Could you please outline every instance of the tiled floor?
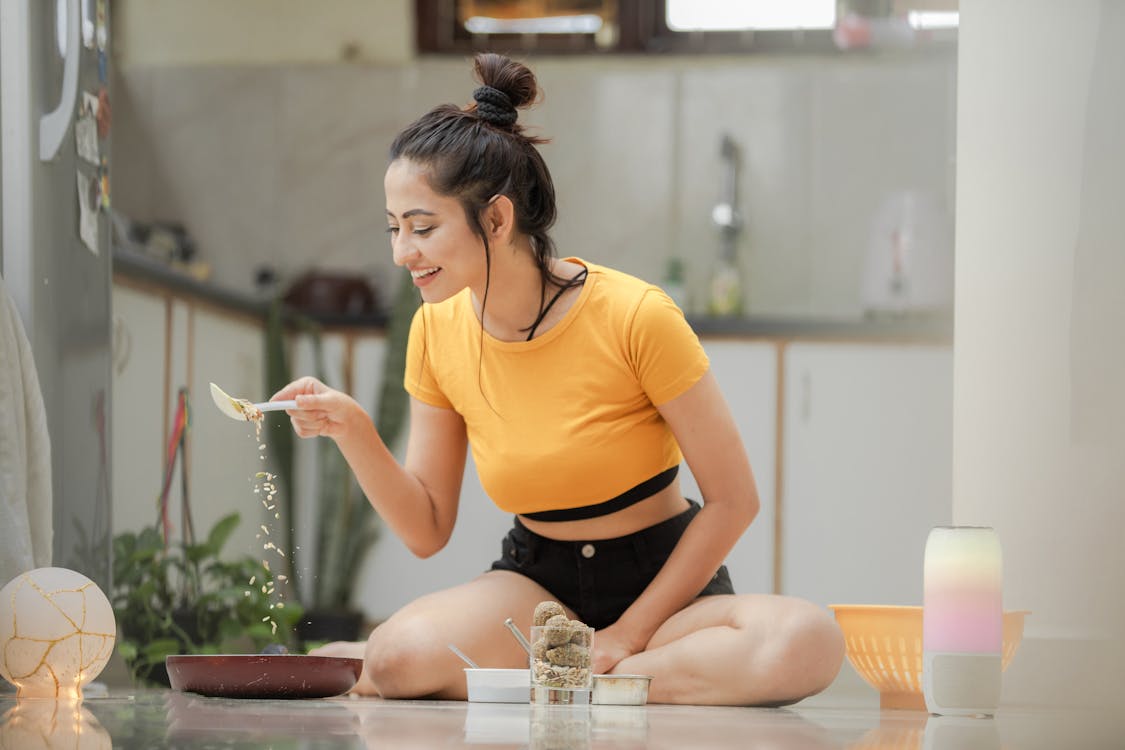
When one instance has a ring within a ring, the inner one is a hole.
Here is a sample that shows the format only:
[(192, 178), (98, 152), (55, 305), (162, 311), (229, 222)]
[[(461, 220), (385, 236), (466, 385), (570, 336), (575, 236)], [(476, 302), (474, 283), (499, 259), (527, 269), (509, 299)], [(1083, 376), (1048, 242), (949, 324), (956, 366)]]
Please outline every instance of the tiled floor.
[(17, 703), (9, 697), (0, 698), (0, 748), (18, 750), (29, 748), (368, 748), (528, 748), (534, 750), (618, 748), (767, 748), (777, 750), (875, 749), (880, 748), (943, 750), (1108, 749), (1125, 747), (1125, 725), (1116, 714), (1080, 710), (1004, 709), (993, 719), (960, 719), (910, 711), (882, 711), (870, 706), (832, 706), (830, 700), (813, 700), (787, 709), (763, 709), (652, 705), (568, 707), (336, 698), (307, 701), (228, 700), (167, 691), (152, 691), (135, 694), (124, 693), (89, 699), (76, 709), (41, 700)]

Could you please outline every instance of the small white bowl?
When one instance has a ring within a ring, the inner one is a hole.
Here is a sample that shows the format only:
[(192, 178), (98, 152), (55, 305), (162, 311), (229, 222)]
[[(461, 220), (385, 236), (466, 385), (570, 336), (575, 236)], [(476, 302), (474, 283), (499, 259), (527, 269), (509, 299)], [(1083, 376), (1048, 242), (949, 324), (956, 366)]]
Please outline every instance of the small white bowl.
[(649, 688), (652, 677), (648, 675), (610, 674), (593, 675), (592, 703), (596, 705), (646, 705)]
[(494, 703), (529, 703), (531, 690), (529, 669), (518, 669), (464, 668), (469, 702)]

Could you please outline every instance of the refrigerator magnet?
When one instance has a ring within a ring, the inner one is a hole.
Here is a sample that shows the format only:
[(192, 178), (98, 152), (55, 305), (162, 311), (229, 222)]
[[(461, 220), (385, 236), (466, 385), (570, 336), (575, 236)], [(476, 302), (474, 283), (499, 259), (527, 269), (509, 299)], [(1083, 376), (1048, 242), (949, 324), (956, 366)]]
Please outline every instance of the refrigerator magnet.
[(79, 210), (79, 234), (82, 241), (93, 254), (99, 255), (98, 236), (98, 203), (99, 181), (95, 178), (89, 178), (80, 172), (76, 172)]
[(95, 7), (95, 32), (97, 49), (101, 52), (106, 51), (108, 33), (107, 18), (107, 4), (106, 0), (96, 0)]
[(94, 7), (94, 0), (82, 0), (82, 38), (84, 48), (92, 50), (95, 46), (95, 31), (96, 25)]
[(99, 184), (100, 208), (107, 212), (111, 209), (110, 190), (110, 183), (108, 163), (104, 156), (98, 174)]
[(97, 108), (96, 115), (98, 134), (99, 139), (104, 140), (108, 138), (112, 121), (111, 110), (108, 92), (104, 86), (98, 89), (97, 100)]
[(98, 138), (98, 122), (99, 102), (97, 97), (87, 92), (83, 92), (77, 121), (75, 125), (75, 136), (77, 153), (81, 158), (89, 163), (96, 165), (100, 162)]

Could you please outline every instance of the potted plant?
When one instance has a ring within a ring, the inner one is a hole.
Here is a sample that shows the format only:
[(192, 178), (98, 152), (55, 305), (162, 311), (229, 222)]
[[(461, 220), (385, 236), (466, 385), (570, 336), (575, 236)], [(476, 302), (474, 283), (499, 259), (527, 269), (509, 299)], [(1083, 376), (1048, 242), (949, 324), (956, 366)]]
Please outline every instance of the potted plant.
[(202, 542), (167, 543), (158, 525), (117, 534), (113, 540), (113, 585), (111, 599), (119, 629), (118, 648), (135, 679), (168, 685), (164, 662), (166, 655), (237, 652), (248, 647), (255, 652), (270, 643), (292, 644), (295, 624), (302, 612), (298, 602), (282, 602), (280, 608), (267, 592), (273, 589), (274, 574), (252, 557), (246, 556), (227, 561), (221, 558), (222, 548), (241, 519), (235, 512), (218, 521)]
[[(364, 614), (355, 608), (352, 601), (363, 560), (380, 535), (379, 520), (336, 446), (325, 439), (318, 447), (317, 520), (314, 555), (310, 569), (314, 587), (304, 596), (305, 612), (297, 626), (301, 639), (307, 643), (355, 639), (359, 637)], [(381, 438), (393, 451), (405, 424), (408, 399), (402, 385), (407, 342), (412, 316), (420, 302), (409, 275), (403, 275), (388, 317), (386, 345), (380, 389), (374, 421)], [(287, 308), (278, 299), (271, 307), (266, 334), (268, 392), (275, 392), (293, 380), (284, 342), (287, 322), (311, 337), (318, 378), (326, 380), (320, 328), (313, 320)], [(294, 518), (294, 503), (289, 488), (294, 486), (293, 464), (294, 437), (284, 414), (269, 414), (270, 444), (277, 461), (280, 489), (278, 497), (289, 518)], [(296, 568), (295, 558), (301, 554), (290, 529), (289, 548), (294, 551), (289, 560), (290, 570)]]

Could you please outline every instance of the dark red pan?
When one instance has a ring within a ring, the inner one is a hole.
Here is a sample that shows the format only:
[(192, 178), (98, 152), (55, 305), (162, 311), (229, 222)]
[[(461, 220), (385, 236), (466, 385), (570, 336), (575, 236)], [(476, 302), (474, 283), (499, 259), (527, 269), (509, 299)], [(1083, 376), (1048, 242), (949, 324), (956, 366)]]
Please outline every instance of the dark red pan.
[(362, 659), (288, 654), (284, 655), (173, 655), (166, 657), (166, 666), (172, 689), (208, 696), (236, 698), (321, 698), (344, 694), (357, 682), (362, 670)]

